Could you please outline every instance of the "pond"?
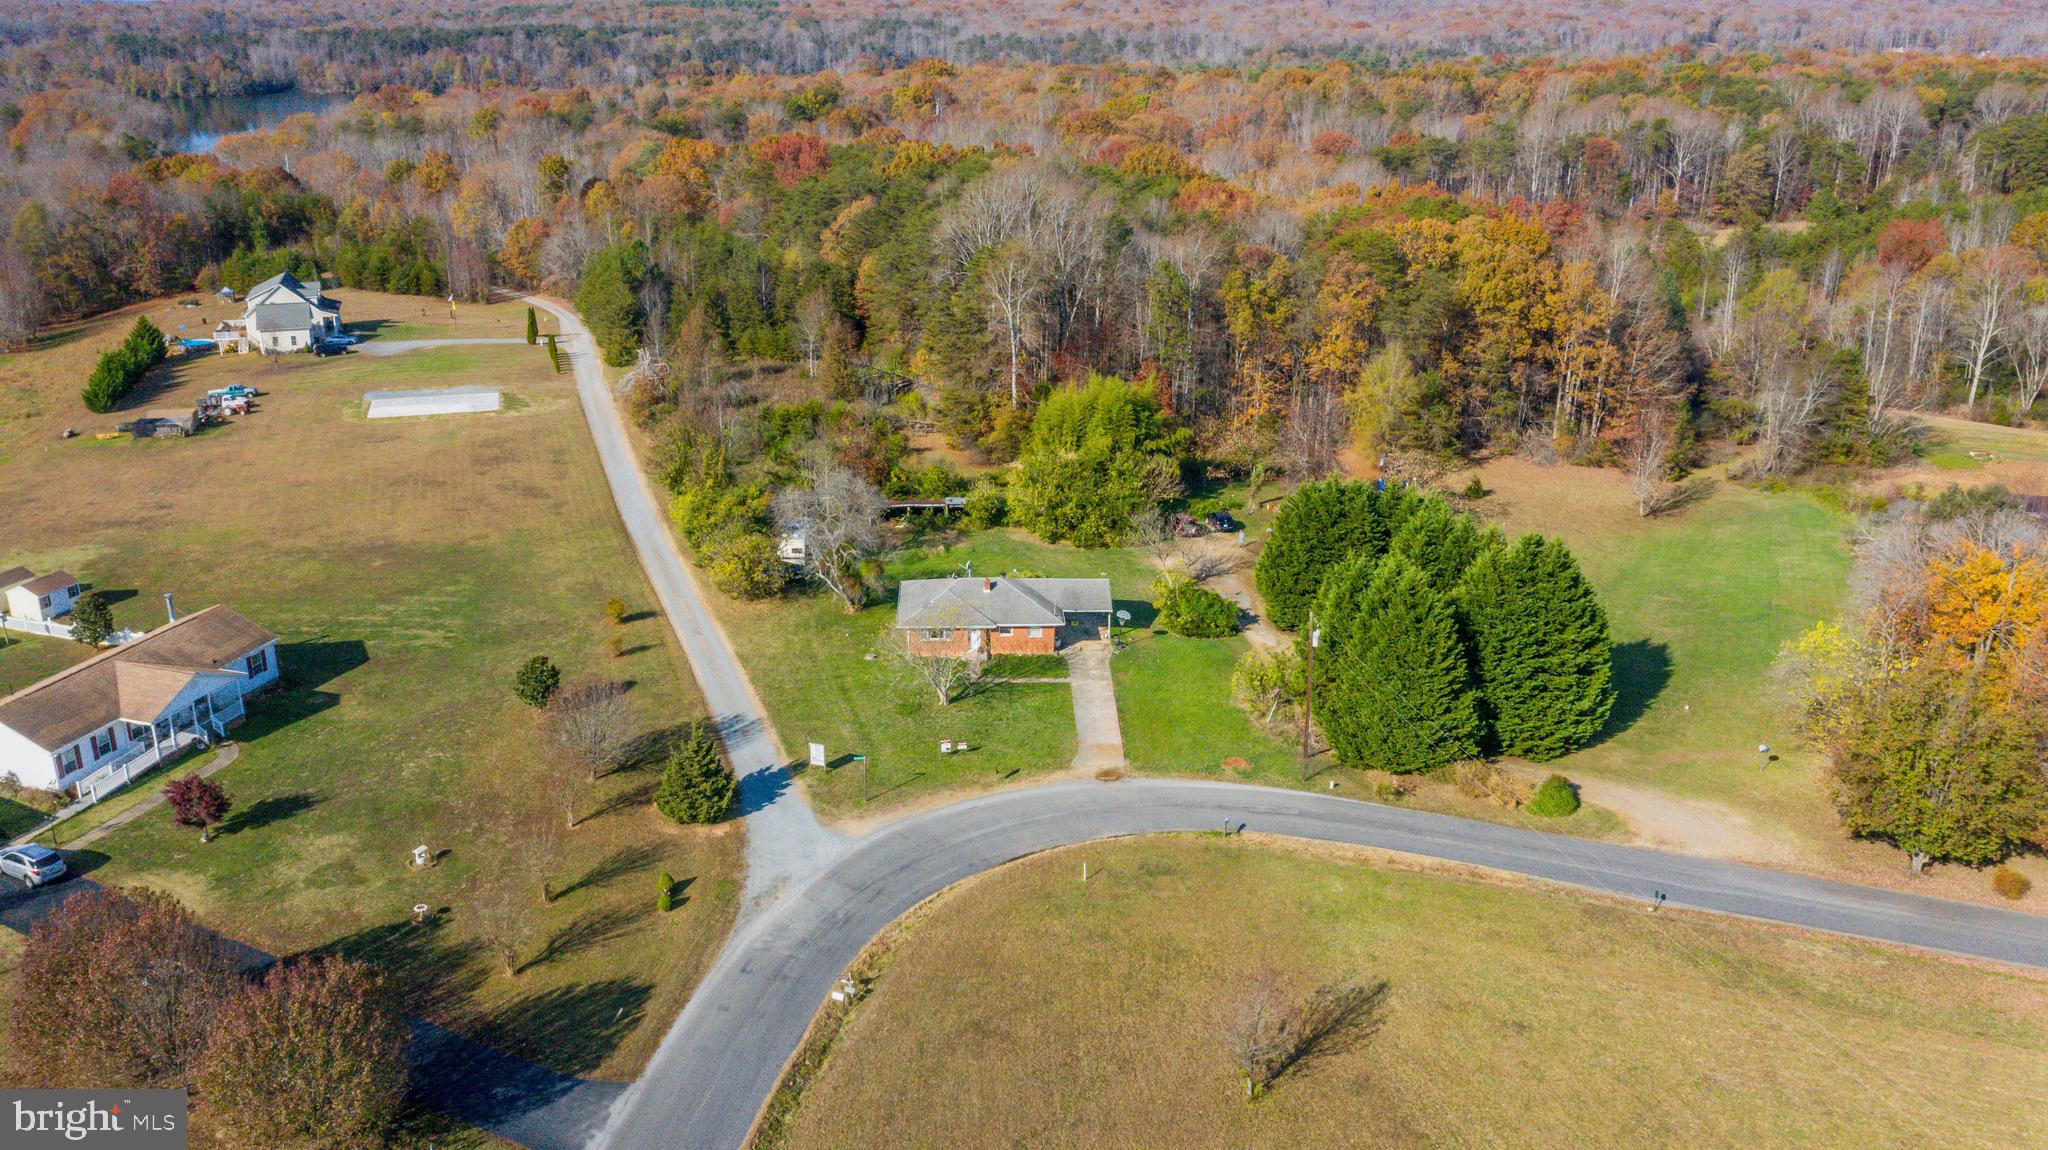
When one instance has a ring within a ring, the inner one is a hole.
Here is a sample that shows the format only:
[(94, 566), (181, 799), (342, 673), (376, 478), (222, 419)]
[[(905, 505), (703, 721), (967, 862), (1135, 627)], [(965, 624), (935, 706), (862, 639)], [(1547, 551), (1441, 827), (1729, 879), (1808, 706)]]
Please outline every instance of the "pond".
[(286, 118), (302, 113), (321, 113), (347, 101), (347, 96), (312, 93), (296, 89), (244, 95), (208, 97), (168, 102), (164, 105), (172, 118), (172, 134), (175, 150), (194, 153), (209, 152), (226, 135), (272, 127)]

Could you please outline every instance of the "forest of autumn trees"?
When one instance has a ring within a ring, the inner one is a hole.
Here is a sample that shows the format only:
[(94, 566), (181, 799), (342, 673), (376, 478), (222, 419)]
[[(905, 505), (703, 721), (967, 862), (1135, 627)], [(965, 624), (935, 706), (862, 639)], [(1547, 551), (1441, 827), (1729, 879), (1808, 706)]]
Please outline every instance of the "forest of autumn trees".
[[(601, 86), (519, 87), (478, 68), (401, 84), (322, 37), (230, 72), (365, 91), (328, 111), (226, 139), (208, 156), (171, 155), (162, 109), (125, 93), (165, 90), (111, 62), (152, 60), (179, 29), (171, 7), (150, 36), (100, 26), (15, 44), (0, 74), (44, 76), (66, 64), (64, 83), (12, 84), (0, 112), (11, 146), (0, 160), (0, 335), (18, 343), (42, 324), (173, 291), (248, 284), (284, 268), (351, 286), (480, 297), (493, 283), (575, 292), (615, 363), (650, 354), (648, 408), (687, 407), (722, 436), (736, 417), (716, 379), (730, 362), (795, 362), (842, 400), (911, 380), (954, 442), (999, 461), (1017, 455), (1044, 387), (1100, 370), (1142, 382), (1210, 464), (1318, 476), (1348, 443), (1371, 455), (1520, 447), (1638, 470), (1651, 486), (1712, 440), (1747, 444), (1754, 474), (1785, 474), (1815, 463), (1883, 463), (1901, 450), (1900, 411), (1962, 403), (1997, 419), (2028, 412), (2048, 381), (2048, 75), (2039, 59), (1667, 50), (1578, 60), (1480, 58), (1377, 65), (1344, 60), (1185, 67), (922, 60), (803, 75), (748, 74), (681, 57)], [(526, 29), (558, 52), (531, 74), (561, 74), (581, 39)]]

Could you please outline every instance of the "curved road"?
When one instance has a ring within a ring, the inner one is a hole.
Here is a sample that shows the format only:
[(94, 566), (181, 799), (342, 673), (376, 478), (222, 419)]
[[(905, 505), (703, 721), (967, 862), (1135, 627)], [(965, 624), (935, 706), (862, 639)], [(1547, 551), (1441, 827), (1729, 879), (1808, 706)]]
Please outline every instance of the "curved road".
[(741, 928), (695, 993), (639, 1081), (626, 1092), (596, 1145), (607, 1150), (737, 1150), (835, 980), (879, 931), (921, 901), (955, 882), (1029, 853), (1100, 838), (1143, 833), (1234, 828), (1395, 850), (1509, 871), (1648, 902), (1662, 892), (1670, 904), (2048, 969), (2048, 917), (1818, 880), (1714, 860), (1670, 854), (1321, 795), (1220, 782), (1137, 780), (1117, 783), (1073, 782), (983, 796), (902, 820), (859, 841), (817, 878)]
[(856, 841), (822, 827), (790, 783), (783, 755), (739, 662), (682, 560), (635, 453), (587, 330), (571, 310), (548, 299), (527, 299), (559, 319), (583, 408), (623, 521), (645, 571), (688, 657), (740, 778), (748, 836), (747, 898), (738, 927), (638, 1081), (620, 1096), (599, 1132), (588, 1107), (542, 1106), (515, 1135), (533, 1145), (589, 1145), (608, 1150), (737, 1150), (835, 980), (878, 932), (922, 900), (963, 879), (1029, 853), (1106, 837), (1228, 827), (1407, 852), (1551, 880), (1624, 897), (1747, 917), (2048, 969), (2048, 917), (1842, 884), (1714, 860), (1597, 842), (1316, 794), (1200, 781), (1069, 782), (984, 796), (900, 820)]

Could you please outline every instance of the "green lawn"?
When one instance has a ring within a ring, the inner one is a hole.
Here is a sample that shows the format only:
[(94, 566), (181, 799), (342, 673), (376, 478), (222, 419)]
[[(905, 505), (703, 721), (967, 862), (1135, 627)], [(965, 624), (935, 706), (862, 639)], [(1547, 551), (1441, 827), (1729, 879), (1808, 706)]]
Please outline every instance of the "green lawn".
[[(851, 1010), (829, 1006), (826, 1053), (808, 1061), (803, 1090), (780, 1093), (762, 1144), (784, 1150), (920, 1147), (1526, 1147), (1530, 1148), (2040, 1146), (2048, 1132), (2048, 997), (2042, 980), (1862, 943), (1532, 887), (1373, 865), (1357, 852), (1192, 834), (1116, 840), (1042, 854), (958, 886), (911, 916), (859, 967), (871, 990)], [(1322, 983), (1385, 984), (1366, 1020), (1303, 1062), (1254, 1105), (1225, 1053), (1226, 1033), (1260, 971), (1302, 992)]]
[[(803, 783), (814, 805), (827, 816), (856, 817), (952, 789), (987, 785), (1066, 769), (1077, 747), (1070, 696), (1065, 684), (984, 681), (950, 704), (940, 705), (934, 693), (884, 656), (869, 657), (895, 616), (894, 596), (852, 615), (822, 590), (802, 589), (778, 600), (751, 604), (712, 596), (786, 749), (796, 754), (810, 741), (824, 742), (831, 768), (803, 771)], [(1040, 544), (1014, 532), (981, 532), (956, 545), (920, 547), (894, 555), (887, 566), (890, 581), (961, 574), (1068, 577), (1108, 574), (1118, 598), (1135, 608), (1151, 573), (1135, 555), (1120, 551), (1090, 551)], [(943, 740), (964, 741), (973, 749), (964, 754), (941, 754)], [(1025, 667), (1037, 678), (1046, 670), (1036, 660)], [(850, 758), (866, 754), (866, 767)]]
[[(1801, 493), (1766, 493), (1722, 482), (1703, 503), (1647, 523), (1602, 500), (1620, 481), (1609, 473), (1529, 468), (1488, 478), (1508, 507), (1506, 526), (1555, 534), (1568, 541), (1607, 607), (1616, 645), (1618, 704), (1605, 739), (1552, 765), (1569, 775), (1597, 775), (1725, 803), (1765, 823), (1779, 823), (1812, 837), (1832, 837), (1834, 825), (1812, 757), (1798, 750), (1770, 681), (1771, 667), (1785, 642), (1836, 613), (1847, 590), (1849, 519)], [(1780, 759), (1760, 770), (1759, 744), (1769, 744)]]
[(1113, 662), (1121, 726), (1129, 762), (1140, 772), (1231, 779), (1299, 789), (1329, 790), (1346, 797), (1375, 798), (1424, 809), (1590, 837), (1618, 837), (1626, 827), (1612, 812), (1588, 803), (1570, 817), (1541, 819), (1463, 796), (1451, 784), (1432, 778), (1407, 778), (1408, 793), (1397, 797), (1388, 789), (1395, 777), (1384, 772), (1355, 770), (1334, 765), (1327, 753), (1317, 756), (1312, 777), (1302, 778), (1298, 727), (1266, 729), (1231, 699), (1231, 676), (1236, 660), (1250, 647), (1246, 638), (1194, 639), (1138, 629)]
[[(212, 357), (178, 361), (158, 386), (182, 395), (255, 373), (268, 393), (254, 414), (190, 440), (85, 446), (47, 434), (24, 435), (0, 469), (0, 489), (31, 494), (10, 504), (9, 562), (62, 566), (117, 593), (116, 622), (144, 628), (162, 623), (162, 591), (175, 592), (182, 613), (222, 601), (278, 634), (285, 687), (252, 704), (237, 761), (214, 775), (236, 804), (222, 835), (205, 846), (159, 809), (73, 857), (96, 880), (149, 885), (174, 893), (210, 925), (276, 953), (332, 949), (365, 956), (393, 973), (411, 1009), (567, 1072), (626, 1078), (638, 1070), (712, 957), (736, 913), (744, 834), (738, 825), (681, 829), (651, 811), (658, 739), (701, 715), (703, 707), (624, 536), (567, 378), (552, 375), (544, 354), (522, 346), (447, 349), (388, 358)], [(520, 863), (565, 815), (543, 782), (553, 774), (533, 713), (509, 693), (514, 667), (535, 652), (553, 656), (569, 678), (591, 673), (628, 682), (642, 762), (576, 794), (581, 821), (543, 870), (557, 895), (545, 905)], [(514, 388), (535, 400), (517, 412), (371, 423), (347, 414), (367, 387), (483, 382)], [(52, 368), (26, 370), (14, 356), (0, 379), (46, 380), (42, 406), (52, 426), (74, 421), (75, 386)], [(506, 907), (522, 970), (508, 978), (485, 951), (483, 911)], [(676, 910), (657, 918), (655, 873), (666, 869), (683, 885)], [(470, 325), (523, 324), (523, 308), (468, 309)], [(601, 616), (606, 596), (621, 595), (637, 614), (618, 627)], [(418, 843), (440, 853), (436, 866), (415, 872), (405, 862)], [(409, 925), (409, 907), (423, 901), (437, 912), (430, 927)]]

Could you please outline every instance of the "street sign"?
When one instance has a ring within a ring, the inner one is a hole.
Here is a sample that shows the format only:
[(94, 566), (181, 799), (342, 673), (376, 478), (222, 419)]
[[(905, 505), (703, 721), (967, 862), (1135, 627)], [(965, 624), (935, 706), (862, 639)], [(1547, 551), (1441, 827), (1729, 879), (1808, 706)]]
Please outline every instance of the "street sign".
[(825, 746), (821, 743), (812, 742), (808, 744), (809, 754), (809, 765), (821, 768), (827, 766)]

